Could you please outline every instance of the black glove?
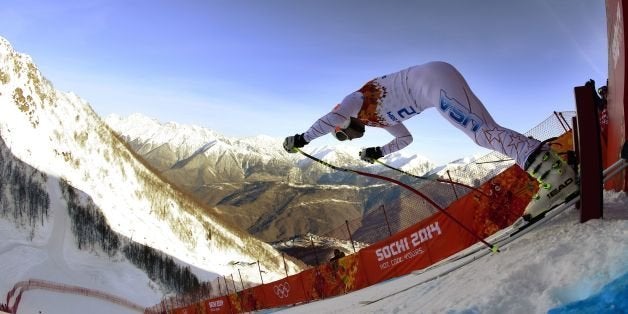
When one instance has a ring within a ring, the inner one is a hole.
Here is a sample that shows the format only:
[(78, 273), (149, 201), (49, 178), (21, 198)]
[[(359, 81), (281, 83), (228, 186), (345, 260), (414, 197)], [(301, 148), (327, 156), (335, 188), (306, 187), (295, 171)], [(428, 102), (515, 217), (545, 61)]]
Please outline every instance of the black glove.
[(380, 158), (383, 157), (383, 154), (380, 147), (370, 147), (362, 150), (359, 155), (362, 160), (368, 162), (372, 164), (375, 160)]
[(290, 153), (294, 153), (296, 152), (295, 148), (299, 148), (303, 147), (309, 143), (304, 139), (304, 138), (303, 134), (296, 134), (293, 136), (286, 137), (283, 143), (283, 146), (286, 151)]

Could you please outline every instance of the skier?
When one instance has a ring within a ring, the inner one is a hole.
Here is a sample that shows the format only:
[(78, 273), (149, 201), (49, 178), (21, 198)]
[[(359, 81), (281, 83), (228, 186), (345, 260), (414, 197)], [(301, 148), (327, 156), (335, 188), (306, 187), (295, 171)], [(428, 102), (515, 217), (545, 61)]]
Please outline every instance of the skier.
[(552, 205), (560, 203), (567, 197), (578, 192), (574, 171), (547, 144), (498, 125), (490, 115), (480, 100), (474, 95), (462, 75), (451, 64), (437, 61), (407, 68), (400, 71), (376, 78), (368, 82), (358, 90), (348, 95), (330, 112), (318, 119), (306, 132), (287, 137), (283, 144), (284, 149), (290, 153), (296, 152), (295, 148), (303, 147), (315, 139), (329, 133), (340, 141), (356, 139), (363, 136), (366, 126), (383, 128), (393, 136), (393, 140), (382, 146), (365, 148), (360, 151), (359, 155), (362, 160), (372, 163), (377, 159), (406, 147), (414, 139), (402, 122), (419, 114), (425, 109), (434, 107), (448, 121), (466, 134), (478, 145), (501, 153), (514, 159), (519, 166), (539, 181), (539, 192), (525, 209), (523, 219), (529, 220), (550, 209)]

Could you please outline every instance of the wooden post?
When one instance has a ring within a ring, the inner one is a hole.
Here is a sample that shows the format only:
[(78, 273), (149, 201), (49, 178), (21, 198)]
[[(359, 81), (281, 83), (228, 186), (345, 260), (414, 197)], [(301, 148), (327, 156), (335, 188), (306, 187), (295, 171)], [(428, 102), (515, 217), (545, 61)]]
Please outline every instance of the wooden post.
[(577, 114), (579, 150), (578, 154), (580, 162), (580, 182), (581, 224), (591, 219), (600, 219), (603, 215), (603, 184), (600, 133), (599, 119), (597, 109), (594, 102), (593, 89), (587, 86), (580, 86), (574, 88)]

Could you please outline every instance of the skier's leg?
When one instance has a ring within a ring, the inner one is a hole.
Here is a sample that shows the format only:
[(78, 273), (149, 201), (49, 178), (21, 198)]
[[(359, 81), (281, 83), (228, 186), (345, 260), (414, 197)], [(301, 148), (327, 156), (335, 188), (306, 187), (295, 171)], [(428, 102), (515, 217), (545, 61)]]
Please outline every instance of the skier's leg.
[(514, 159), (517, 164), (539, 182), (539, 192), (528, 205), (524, 212), (524, 218), (530, 219), (548, 210), (555, 204), (561, 203), (567, 198), (577, 193), (578, 189), (575, 172), (547, 145), (517, 132), (503, 127), (497, 124), (490, 115), (480, 100), (475, 96), (462, 76), (456, 69), (445, 63), (436, 63), (437, 71), (435, 77), (440, 87), (439, 104), (435, 107), (449, 122), (464, 132), (480, 146), (499, 152)]
[(436, 109), (448, 121), (467, 135), (477, 144), (485, 148), (496, 151), (512, 158), (517, 164), (523, 168), (527, 157), (539, 146), (540, 142), (510, 129), (503, 127), (496, 123), (481, 101), (475, 96), (462, 76), (453, 66), (443, 62), (431, 63), (431, 78), (434, 84), (431, 90), (431, 98), (437, 101)]

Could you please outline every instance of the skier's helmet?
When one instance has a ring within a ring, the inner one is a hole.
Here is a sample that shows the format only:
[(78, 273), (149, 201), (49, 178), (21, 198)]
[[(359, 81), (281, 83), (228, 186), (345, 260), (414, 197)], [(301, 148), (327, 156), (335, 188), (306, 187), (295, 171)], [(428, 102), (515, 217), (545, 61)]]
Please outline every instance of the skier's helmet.
[(340, 141), (350, 140), (362, 137), (365, 131), (364, 124), (357, 118), (352, 117), (347, 120), (340, 125), (336, 126), (333, 133), (336, 139)]

